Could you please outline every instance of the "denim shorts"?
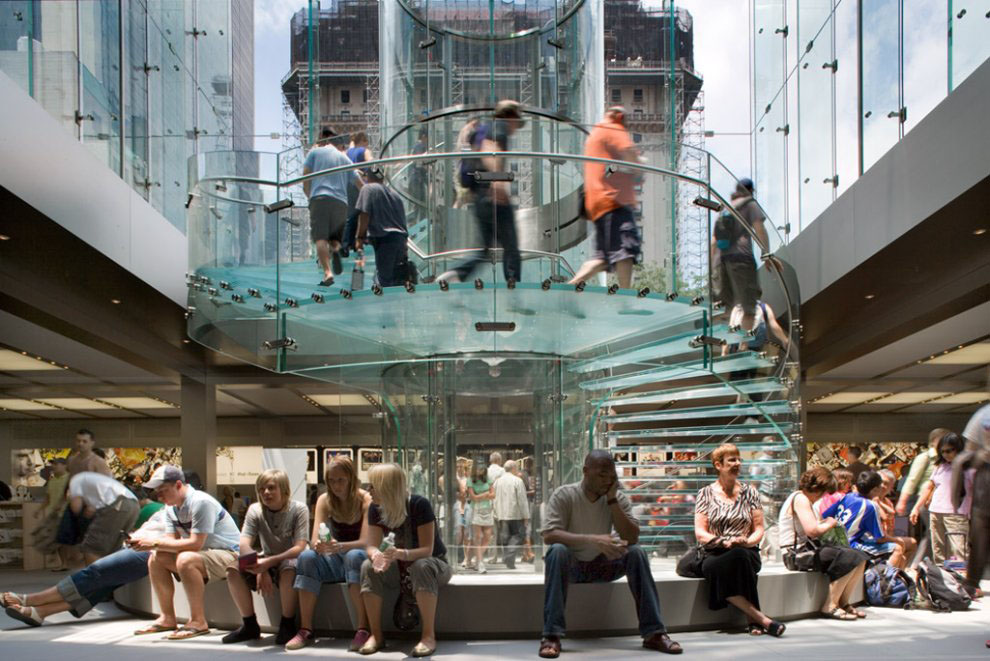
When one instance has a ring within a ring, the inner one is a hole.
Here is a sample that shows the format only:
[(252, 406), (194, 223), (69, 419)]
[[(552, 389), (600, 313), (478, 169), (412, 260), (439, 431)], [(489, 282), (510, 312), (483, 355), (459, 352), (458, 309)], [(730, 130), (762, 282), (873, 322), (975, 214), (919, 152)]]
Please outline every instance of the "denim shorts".
[(367, 558), (365, 550), (353, 549), (345, 553), (321, 554), (309, 548), (297, 557), (296, 570), (296, 577), (292, 587), (318, 594), (323, 583), (336, 583), (359, 584), (361, 580), (361, 566)]

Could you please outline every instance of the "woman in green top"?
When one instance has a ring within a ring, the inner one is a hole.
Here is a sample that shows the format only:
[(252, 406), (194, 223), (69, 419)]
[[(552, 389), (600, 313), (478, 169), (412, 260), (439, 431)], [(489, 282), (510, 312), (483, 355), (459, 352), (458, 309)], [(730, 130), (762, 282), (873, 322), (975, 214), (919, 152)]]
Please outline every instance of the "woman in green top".
[(483, 559), (484, 553), (491, 541), (494, 523), (493, 508), (494, 492), (493, 485), (487, 480), (487, 467), (479, 461), (474, 464), (468, 487), (468, 497), (473, 505), (472, 521), (474, 548), (478, 571), (483, 574), (487, 572)]

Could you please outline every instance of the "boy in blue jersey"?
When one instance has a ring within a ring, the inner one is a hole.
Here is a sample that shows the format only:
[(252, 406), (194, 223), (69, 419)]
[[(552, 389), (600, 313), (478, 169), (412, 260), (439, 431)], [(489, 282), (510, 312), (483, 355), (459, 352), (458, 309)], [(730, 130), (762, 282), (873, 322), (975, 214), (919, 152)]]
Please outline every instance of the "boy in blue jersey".
[(865, 552), (873, 556), (891, 553), (888, 563), (903, 570), (907, 560), (902, 546), (884, 535), (876, 505), (871, 501), (883, 492), (883, 483), (881, 475), (877, 471), (867, 470), (860, 473), (856, 480), (855, 488), (838, 501), (826, 509), (821, 515), (823, 519), (834, 517), (846, 528), (851, 547)]

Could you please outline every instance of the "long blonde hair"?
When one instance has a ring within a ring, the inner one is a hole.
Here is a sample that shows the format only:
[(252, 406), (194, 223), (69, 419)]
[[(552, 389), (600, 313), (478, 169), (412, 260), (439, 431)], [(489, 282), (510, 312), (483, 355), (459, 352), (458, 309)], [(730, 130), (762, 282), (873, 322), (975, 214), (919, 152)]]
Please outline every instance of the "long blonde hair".
[(376, 465), (368, 471), (369, 482), (373, 488), (380, 507), (382, 522), (390, 529), (398, 528), (407, 518), (407, 508), (406, 504), (409, 496), (406, 475), (402, 468), (394, 463)]
[[(361, 515), (365, 496), (360, 488), (360, 484), (356, 469), (352, 460), (344, 455), (336, 457), (325, 467), (324, 480), (327, 487), (327, 498), (330, 518), (341, 523), (353, 523)], [(348, 480), (348, 487), (346, 499), (339, 499), (334, 493), (330, 485), (330, 475), (333, 468), (341, 468), (345, 473)]]

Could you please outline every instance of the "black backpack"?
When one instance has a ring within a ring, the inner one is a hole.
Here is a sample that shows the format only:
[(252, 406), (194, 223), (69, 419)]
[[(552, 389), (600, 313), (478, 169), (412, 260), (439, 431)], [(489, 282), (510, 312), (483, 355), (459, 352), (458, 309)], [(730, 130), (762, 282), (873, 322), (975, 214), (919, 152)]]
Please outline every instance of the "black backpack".
[[(740, 222), (729, 210), (725, 210), (719, 216), (714, 225), (713, 232), (717, 244), (720, 251), (726, 251), (736, 244), (739, 238), (744, 234), (745, 230)], [(748, 204), (753, 201), (751, 199), (745, 203)]]
[(932, 559), (926, 557), (918, 567), (918, 590), (931, 605), (934, 610), (945, 612), (968, 610), (972, 600), (965, 587), (964, 580), (961, 575), (951, 570), (936, 565)]

